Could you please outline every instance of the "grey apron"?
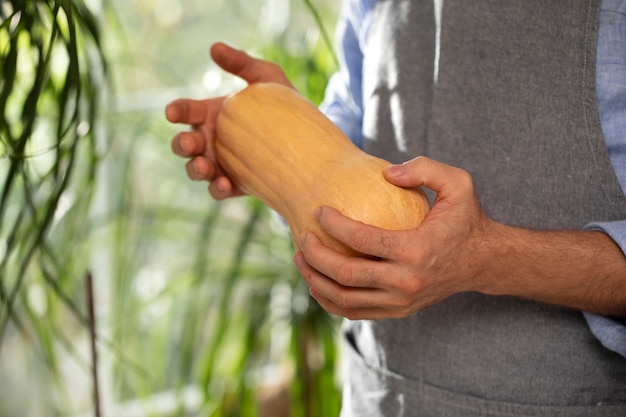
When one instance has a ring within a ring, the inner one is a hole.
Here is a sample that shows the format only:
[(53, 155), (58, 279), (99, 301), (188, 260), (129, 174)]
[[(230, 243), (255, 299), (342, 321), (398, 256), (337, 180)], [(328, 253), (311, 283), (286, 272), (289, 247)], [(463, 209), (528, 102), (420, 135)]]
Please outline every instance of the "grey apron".
[[(599, 1), (445, 0), (442, 18), (438, 80), (433, 82), (436, 29), (432, 2), (422, 0), (382, 1), (378, 2), (363, 58), (364, 150), (398, 163), (422, 154), (469, 171), (473, 176), (479, 198), (488, 216), (503, 223), (542, 229), (579, 229), (592, 220), (608, 221), (626, 218), (626, 201), (611, 165), (602, 134), (595, 97), (595, 52)], [(579, 311), (508, 297), (494, 297), (473, 293), (456, 295), (422, 312), (401, 320), (344, 322), (346, 375), (343, 417), (362, 416), (626, 416), (626, 359), (602, 347), (592, 334)]]

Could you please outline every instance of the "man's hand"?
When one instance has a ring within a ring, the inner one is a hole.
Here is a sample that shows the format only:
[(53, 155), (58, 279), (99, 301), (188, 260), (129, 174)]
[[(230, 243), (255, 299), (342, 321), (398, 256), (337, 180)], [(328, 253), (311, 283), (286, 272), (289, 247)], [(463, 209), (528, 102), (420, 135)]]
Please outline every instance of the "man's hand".
[[(216, 158), (214, 145), (216, 124), (217, 117), (221, 109), (225, 96), (201, 100), (181, 99), (175, 100), (168, 104), (165, 111), (166, 119), (173, 123), (180, 123), (190, 125), (191, 130), (181, 132), (175, 135), (171, 143), (172, 149), (175, 154), (189, 159), (186, 165), (187, 175), (193, 180), (205, 180), (210, 182), (209, 191), (212, 196), (218, 200), (243, 194), (240, 190), (233, 186), (230, 180), (220, 168)], [(274, 82), (293, 87), (280, 67), (274, 63), (254, 58), (244, 52), (230, 47), (222, 43), (216, 43), (210, 49), (211, 56), (217, 65), (227, 72), (239, 77), (249, 83), (264, 82)]]
[(472, 180), (467, 172), (421, 157), (401, 165), (391, 166), (385, 172), (386, 178), (394, 184), (405, 187), (425, 186), (437, 192), (437, 197), (432, 209), (418, 228), (404, 231), (387, 231), (352, 220), (329, 207), (318, 208), (316, 216), (321, 226), (332, 235), (358, 252), (373, 256), (377, 260), (344, 256), (327, 248), (310, 232), (302, 235), (302, 252), (295, 255), (295, 262), (311, 290), (312, 296), (329, 312), (353, 319), (370, 319), (404, 317), (440, 301), (457, 292), (475, 290), (481, 287), (475, 278), (480, 275), (481, 262), (477, 262), (477, 256), (486, 256), (483, 249), (489, 229), (496, 226), (483, 213), (475, 196)]

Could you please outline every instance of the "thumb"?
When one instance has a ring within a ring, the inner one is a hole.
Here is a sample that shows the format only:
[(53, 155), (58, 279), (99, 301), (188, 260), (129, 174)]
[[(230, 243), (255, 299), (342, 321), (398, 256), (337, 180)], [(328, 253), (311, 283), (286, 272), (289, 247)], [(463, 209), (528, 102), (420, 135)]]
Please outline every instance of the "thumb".
[(249, 83), (266, 82), (274, 82), (292, 87), (284, 72), (280, 66), (274, 63), (252, 57), (245, 52), (231, 47), (223, 43), (219, 42), (212, 45), (210, 51), (211, 56), (215, 63), (227, 72), (239, 77)]
[(467, 171), (445, 164), (423, 156), (419, 156), (402, 164), (392, 165), (385, 168), (384, 173), (385, 178), (392, 184), (405, 188), (410, 188), (423, 186), (432, 190), (439, 194), (443, 192), (448, 195), (455, 194), (455, 190), (459, 191), (473, 188), (472, 178)]

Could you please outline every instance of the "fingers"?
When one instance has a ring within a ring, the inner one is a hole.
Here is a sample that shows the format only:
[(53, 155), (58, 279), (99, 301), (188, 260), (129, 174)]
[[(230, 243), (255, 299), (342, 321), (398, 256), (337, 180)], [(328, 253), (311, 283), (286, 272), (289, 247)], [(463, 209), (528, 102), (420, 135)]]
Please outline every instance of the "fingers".
[(215, 120), (220, 110), (225, 97), (217, 97), (210, 99), (198, 100), (182, 98), (174, 100), (166, 105), (165, 114), (167, 120), (172, 123), (181, 123), (195, 126), (204, 124), (205, 122)]
[[(332, 279), (310, 266), (303, 253), (299, 252), (294, 257), (294, 262), (303, 278), (310, 288), (310, 295), (329, 313), (353, 319), (379, 318), (390, 317), (392, 312), (385, 308), (379, 306), (387, 305), (388, 301), (384, 290), (374, 288), (345, 285), (339, 282), (340, 278)], [(319, 244), (319, 240), (315, 244)]]
[[(187, 132), (182, 132), (175, 135), (171, 142), (172, 151), (177, 155), (189, 159), (185, 167), (189, 179), (200, 181), (205, 180), (210, 181), (209, 192), (213, 198), (220, 200), (244, 194), (225, 174), (217, 164), (212, 143), (215, 137), (215, 126), (224, 101), (225, 96), (201, 100), (185, 99), (178, 99), (171, 102), (165, 107), (165, 117), (169, 122), (191, 125), (191, 130)], [(217, 43), (211, 47), (211, 57), (222, 69), (243, 79), (249, 83), (260, 82), (275, 82), (292, 87), (281, 67), (273, 63), (252, 57), (242, 51), (233, 48), (222, 43)]]
[(183, 157), (191, 157), (199, 155), (206, 151), (206, 138), (198, 131), (189, 131), (187, 132), (180, 132), (174, 136), (171, 142), (171, 148), (174, 154)]
[(386, 286), (384, 280), (378, 279), (385, 275), (376, 270), (387, 271), (386, 265), (368, 259), (358, 258), (343, 258), (344, 269), (339, 268), (336, 275), (327, 275), (320, 271), (324, 268), (316, 269), (309, 264), (319, 260), (311, 257), (309, 252), (319, 251), (323, 257), (332, 256), (332, 251), (323, 252), (321, 244), (312, 234), (308, 239), (306, 251), (297, 253), (294, 257), (294, 261), (305, 282), (309, 285), (311, 295), (327, 312), (352, 319), (376, 319), (406, 317), (414, 311), (412, 298), (397, 291), (392, 287)]
[(187, 158), (190, 158), (185, 165), (187, 176), (194, 181), (210, 181), (214, 179), (218, 173), (216, 165), (207, 153), (208, 152), (206, 140), (200, 131), (179, 132), (172, 140), (171, 145), (172, 150), (176, 155)]
[[(392, 253), (387, 257), (380, 257), (376, 259), (361, 257), (349, 257), (337, 252), (326, 246), (312, 233), (306, 232), (301, 240), (302, 253), (307, 263), (313, 266), (318, 273), (331, 278), (342, 287), (349, 287), (365, 289), (383, 289), (396, 292), (415, 293), (421, 289), (419, 282), (409, 279), (401, 263), (393, 259), (396, 255)], [(373, 243), (378, 239), (372, 239)], [(320, 223), (325, 222), (321, 219)]]
[(211, 46), (210, 54), (215, 63), (219, 65), (222, 69), (243, 79), (249, 83), (264, 82), (274, 82), (289, 86), (292, 86), (281, 67), (278, 65), (264, 60), (253, 58), (243, 51), (231, 47), (223, 43), (217, 43)]
[(200, 156), (191, 159), (186, 163), (185, 167), (187, 174), (189, 178), (195, 181), (212, 181), (215, 177), (217, 175), (217, 171), (214, 164), (209, 162), (206, 158)]
[(233, 197), (244, 195), (244, 193), (233, 185), (231, 181), (225, 175), (220, 175), (215, 165), (209, 162), (206, 158), (201, 157), (197, 157), (190, 160), (186, 163), (185, 168), (187, 175), (191, 180), (198, 181), (208, 181), (209, 183), (208, 189), (211, 196), (217, 200), (222, 200)]
[(333, 276), (335, 281), (342, 286), (347, 287), (372, 288), (377, 288), (381, 286), (380, 282), (382, 277), (376, 261), (365, 258), (356, 258), (347, 257), (324, 246), (318, 238), (313, 233), (306, 233), (301, 241), (302, 249), (308, 263), (316, 266), (317, 271), (327, 276)]
[(217, 176), (209, 185), (209, 192), (212, 197), (217, 200), (223, 200), (225, 199), (245, 195), (239, 188), (235, 187), (231, 181), (227, 177), (223, 176)]

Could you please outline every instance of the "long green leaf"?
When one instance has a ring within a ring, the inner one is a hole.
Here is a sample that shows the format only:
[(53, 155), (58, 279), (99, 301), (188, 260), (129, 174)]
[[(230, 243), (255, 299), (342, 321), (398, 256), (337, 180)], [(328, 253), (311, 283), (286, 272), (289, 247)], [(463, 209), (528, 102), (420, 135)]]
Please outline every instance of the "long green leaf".
[(210, 387), (215, 368), (219, 350), (223, 347), (222, 342), (229, 324), (229, 313), (233, 292), (239, 277), (243, 262), (245, 256), (249, 247), (253, 233), (261, 216), (265, 209), (260, 202), (251, 199), (251, 212), (247, 221), (239, 237), (239, 243), (237, 244), (235, 253), (232, 259), (230, 269), (225, 275), (224, 289), (221, 296), (221, 300), (218, 312), (217, 324), (217, 328), (214, 333), (212, 343), (207, 354), (207, 359), (203, 374), (203, 385), (206, 393), (210, 392)]

